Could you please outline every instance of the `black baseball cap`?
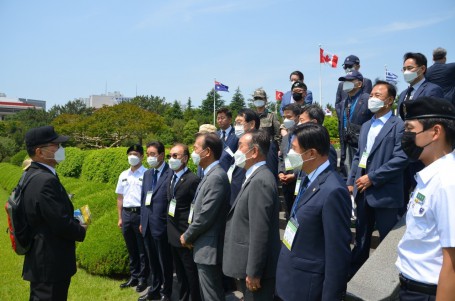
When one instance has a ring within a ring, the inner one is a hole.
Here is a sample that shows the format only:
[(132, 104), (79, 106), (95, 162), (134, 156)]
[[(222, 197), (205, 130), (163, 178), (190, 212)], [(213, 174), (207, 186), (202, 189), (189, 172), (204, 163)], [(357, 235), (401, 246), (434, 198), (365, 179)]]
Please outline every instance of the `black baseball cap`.
[(26, 147), (30, 147), (47, 144), (48, 143), (54, 143), (59, 144), (67, 141), (70, 137), (59, 135), (56, 133), (53, 126), (41, 126), (43, 127), (32, 128), (26, 133), (25, 137)]
[(433, 118), (450, 119), (455, 120), (455, 106), (448, 100), (442, 98), (430, 97), (420, 97), (416, 99), (404, 102), (400, 107), (400, 115), (403, 120), (425, 119), (429, 118)]

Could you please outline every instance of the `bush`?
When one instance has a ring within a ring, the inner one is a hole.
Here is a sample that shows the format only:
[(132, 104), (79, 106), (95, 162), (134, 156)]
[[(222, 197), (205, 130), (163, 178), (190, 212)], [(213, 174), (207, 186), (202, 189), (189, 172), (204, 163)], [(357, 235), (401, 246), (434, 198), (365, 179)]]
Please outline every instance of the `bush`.
[(330, 138), (339, 138), (338, 123), (338, 118), (334, 116), (326, 116), (323, 123), (324, 127), (328, 130)]
[(59, 175), (67, 177), (79, 178), (81, 174), (83, 165), (87, 152), (75, 147), (69, 147), (65, 148), (66, 155), (65, 160), (58, 164), (56, 169)]
[(129, 166), (127, 160), (126, 152), (127, 148), (125, 147), (121, 147), (117, 148), (113, 148), (89, 151), (83, 163), (81, 178), (87, 181), (93, 181), (101, 183), (109, 183), (116, 184), (120, 173), (130, 167)]
[(6, 163), (0, 163), (0, 187), (9, 193), (16, 187), (19, 181), (22, 174), (23, 173), (22, 168)]
[(9, 162), (14, 165), (18, 166), (22, 166), (23, 161), (28, 157), (27, 151), (25, 150), (21, 150), (11, 157)]

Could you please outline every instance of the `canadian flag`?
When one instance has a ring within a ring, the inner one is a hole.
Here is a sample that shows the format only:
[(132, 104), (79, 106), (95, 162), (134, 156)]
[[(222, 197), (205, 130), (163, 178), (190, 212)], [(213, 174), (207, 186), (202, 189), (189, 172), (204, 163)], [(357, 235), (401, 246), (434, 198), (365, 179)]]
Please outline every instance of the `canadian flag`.
[(320, 49), (320, 63), (329, 63), (332, 68), (336, 68), (338, 60), (338, 56), (337, 55), (333, 55), (325, 51), (321, 48)]
[(278, 101), (282, 101), (282, 98), (284, 94), (283, 92), (276, 90), (276, 100)]

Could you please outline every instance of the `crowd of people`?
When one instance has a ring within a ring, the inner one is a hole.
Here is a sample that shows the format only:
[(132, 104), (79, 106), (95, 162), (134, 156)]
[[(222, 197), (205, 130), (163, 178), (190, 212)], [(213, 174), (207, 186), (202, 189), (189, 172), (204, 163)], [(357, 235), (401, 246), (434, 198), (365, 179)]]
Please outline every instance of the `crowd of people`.
[[(340, 157), (330, 142), (329, 133), (323, 125), (325, 112), (314, 103), (300, 71), (290, 73), (291, 89), (286, 93), (280, 108), (283, 121), (267, 109), (267, 94), (262, 88), (253, 92), (255, 109), (244, 108), (234, 117), (228, 108), (218, 109), (216, 117), (218, 127), (202, 124), (192, 146), (176, 142), (166, 157), (164, 144), (153, 140), (144, 147), (139, 144), (131, 145), (126, 153), (130, 167), (120, 174), (117, 185), (118, 226), (122, 231), (129, 257), (130, 278), (120, 288), (135, 287), (137, 292), (148, 291), (137, 300), (170, 300), (173, 293), (173, 271), (177, 276), (179, 301), (224, 300), (226, 290), (241, 290), (244, 300), (344, 300), (348, 282), (368, 259), (373, 230), (377, 228), (381, 242), (402, 216), (406, 215), (407, 229), (398, 246), (398, 260), (401, 300), (455, 300), (455, 239), (454, 204), (455, 182), (449, 173), (455, 168), (455, 110), (453, 65), (445, 64), (445, 50), (438, 48), (434, 53), (435, 65), (427, 69), (427, 60), (422, 53), (405, 53), (403, 60), (403, 76), (410, 86), (398, 95), (397, 115), (393, 106), (398, 94), (394, 85), (380, 79), (373, 83), (359, 72), (360, 60), (356, 55), (347, 56), (343, 64), (346, 74), (340, 77), (335, 106), (339, 121)], [(31, 129), (26, 136), (27, 151), (33, 161), (27, 171), (40, 170), (44, 175), (34, 178), (30, 189), (25, 192), (26, 212), (30, 222), (42, 234), (36, 236), (32, 251), (25, 256), (24, 279), (30, 281), (30, 300), (65, 300), (71, 277), (75, 273), (74, 242), (83, 240), (88, 226), (79, 224), (72, 217), (72, 206), (55, 172), (55, 165), (65, 158), (61, 144), (68, 139), (55, 133), (51, 126)], [(285, 211), (287, 225), (280, 239), (279, 212)], [(351, 251), (353, 215), (355, 218), (355, 243)], [(187, 167), (190, 159), (199, 168), (195, 174)], [(145, 158), (150, 168), (142, 166)], [(280, 192), (285, 202), (280, 203)]]

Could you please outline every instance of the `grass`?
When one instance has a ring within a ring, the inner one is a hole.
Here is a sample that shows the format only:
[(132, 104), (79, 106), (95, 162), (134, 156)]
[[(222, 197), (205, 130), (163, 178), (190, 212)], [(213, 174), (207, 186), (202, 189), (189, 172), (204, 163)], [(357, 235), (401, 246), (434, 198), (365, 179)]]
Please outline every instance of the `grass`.
[[(29, 282), (23, 280), (21, 276), (24, 257), (15, 254), (11, 247), (9, 236), (2, 230), (7, 228), (6, 212), (2, 207), (0, 210), (0, 241), (0, 278), (3, 282), (0, 286), (0, 300), (14, 301), (17, 300), (28, 300), (29, 294)], [(78, 271), (72, 279), (69, 291), (68, 300), (72, 300), (76, 301), (83, 300), (126, 300), (137, 300), (140, 295), (132, 289), (120, 290), (119, 286), (124, 280), (111, 279), (106, 277), (94, 276), (86, 272), (82, 269), (78, 269)], [(8, 193), (4, 190), (0, 188), (0, 200), (6, 201), (8, 197)], [(3, 208), (4, 203), (0, 202)]]

